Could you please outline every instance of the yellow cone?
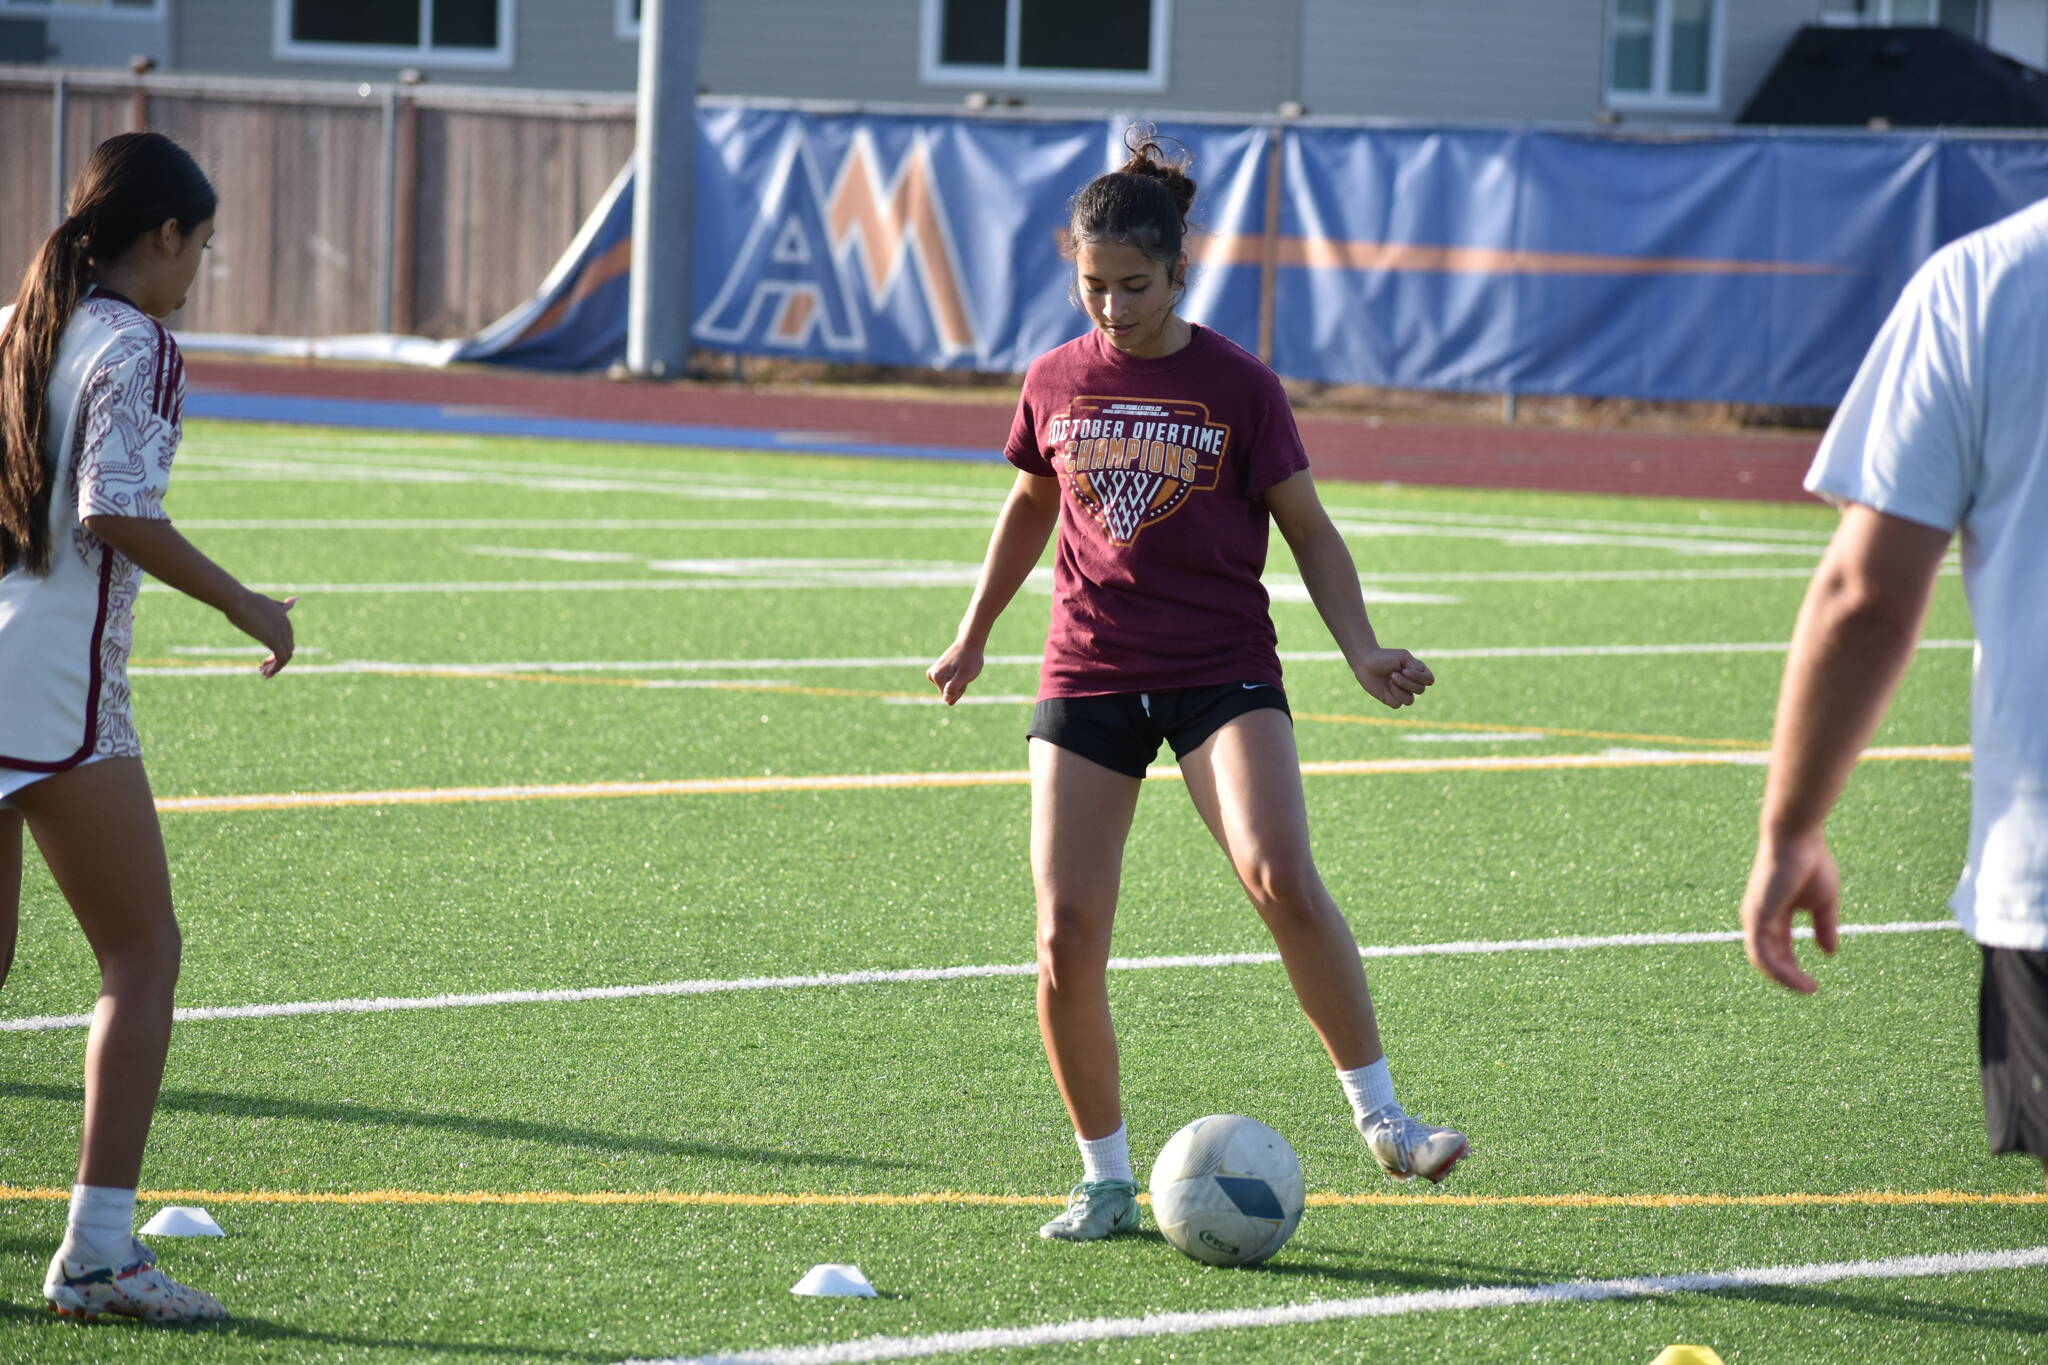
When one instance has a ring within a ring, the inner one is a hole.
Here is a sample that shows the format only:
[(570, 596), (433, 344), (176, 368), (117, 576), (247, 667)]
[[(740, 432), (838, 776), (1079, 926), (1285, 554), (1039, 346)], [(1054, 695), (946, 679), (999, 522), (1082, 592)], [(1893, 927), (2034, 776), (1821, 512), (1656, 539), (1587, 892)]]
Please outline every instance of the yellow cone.
[(1653, 1360), (1650, 1365), (1726, 1365), (1721, 1358), (1711, 1347), (1675, 1344), (1668, 1347)]

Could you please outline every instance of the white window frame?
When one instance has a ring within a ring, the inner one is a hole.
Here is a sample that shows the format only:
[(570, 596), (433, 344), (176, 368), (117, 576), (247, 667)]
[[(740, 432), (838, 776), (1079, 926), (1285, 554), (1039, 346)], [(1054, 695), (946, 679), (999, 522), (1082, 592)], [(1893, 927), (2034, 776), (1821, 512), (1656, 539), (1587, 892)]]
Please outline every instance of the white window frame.
[(614, 29), (615, 37), (622, 41), (637, 41), (641, 35), (641, 21), (635, 13), (635, 0), (615, 0), (615, 18)]
[(114, 6), (107, 2), (89, 8), (57, 0), (0, 0), (0, 13), (38, 16), (50, 19), (113, 20), (162, 20), (167, 12), (168, 0), (151, 0), (147, 6)]
[(1652, 87), (1649, 91), (1617, 90), (1613, 84), (1614, 35), (1619, 25), (1618, 0), (1607, 0), (1603, 44), (1603, 82), (1607, 106), (1613, 109), (1684, 112), (1719, 112), (1722, 107), (1722, 72), (1727, 0), (1710, 0), (1707, 89), (1704, 94), (1671, 93), (1668, 89), (1673, 0), (1653, 0), (1651, 67)]
[[(1834, 9), (1824, 10), (1821, 19), (1822, 24), (1833, 27), (1900, 27), (1893, 15), (1893, 0), (1870, 0), (1870, 11), (1860, 14)], [(1980, 43), (1986, 35), (1990, 5), (1987, 0), (1979, 0), (1976, 12), (1976, 32), (1971, 35)], [(1938, 18), (1938, 2), (1935, 6)]]
[(430, 39), (433, 0), (421, 0), (421, 27), (418, 45), (356, 44), (294, 41), (291, 37), (291, 17), (294, 0), (273, 0), (274, 26), (273, 58), (282, 61), (327, 64), (360, 65), (364, 64), (497, 70), (509, 70), (514, 66), (514, 0), (498, 0), (498, 45), (491, 50), (431, 46)]
[(927, 85), (961, 87), (1079, 88), (1155, 92), (1167, 90), (1172, 0), (1153, 0), (1149, 68), (1141, 72), (1129, 72), (1020, 66), (1017, 61), (1022, 0), (1005, 0), (1007, 20), (1004, 63), (1000, 65), (947, 64), (941, 61), (943, 0), (921, 0), (920, 37), (920, 80)]

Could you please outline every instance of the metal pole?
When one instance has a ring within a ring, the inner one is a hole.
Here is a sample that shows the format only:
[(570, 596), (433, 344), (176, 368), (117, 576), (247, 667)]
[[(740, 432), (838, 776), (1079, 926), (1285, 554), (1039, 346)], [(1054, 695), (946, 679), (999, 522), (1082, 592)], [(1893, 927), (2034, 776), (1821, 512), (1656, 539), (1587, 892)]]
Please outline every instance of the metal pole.
[(1273, 356), (1280, 216), (1282, 199), (1283, 147), (1287, 125), (1278, 122), (1269, 129), (1266, 192), (1261, 233), (1259, 290), (1258, 355), (1261, 361), (1270, 364)]
[(642, 0), (632, 258), (629, 292), (627, 367), (635, 375), (645, 377), (679, 376), (687, 371), (692, 337), (693, 309), (690, 294), (694, 217), (695, 101), (697, 85), (697, 0)]
[(66, 216), (66, 149), (68, 114), (68, 86), (64, 76), (58, 73), (52, 85), (51, 184), (54, 223), (61, 224)]
[(383, 208), (380, 235), (377, 331), (389, 335), (393, 330), (393, 322), (396, 232), (398, 96), (396, 85), (386, 87), (382, 110)]

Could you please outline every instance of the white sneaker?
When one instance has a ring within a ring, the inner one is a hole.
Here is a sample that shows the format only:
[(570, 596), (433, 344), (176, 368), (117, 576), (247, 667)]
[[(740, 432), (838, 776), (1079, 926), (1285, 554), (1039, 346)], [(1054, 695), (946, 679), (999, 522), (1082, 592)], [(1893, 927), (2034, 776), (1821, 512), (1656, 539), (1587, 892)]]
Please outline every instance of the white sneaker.
[(1466, 1135), (1450, 1128), (1434, 1127), (1396, 1109), (1358, 1121), (1360, 1130), (1381, 1169), (1389, 1176), (1404, 1181), (1420, 1176), (1438, 1184), (1470, 1150)]
[(1040, 1236), (1049, 1239), (1072, 1241), (1097, 1240), (1136, 1229), (1140, 1222), (1136, 1184), (1130, 1181), (1110, 1179), (1076, 1184), (1070, 1194), (1070, 1201), (1063, 1213), (1040, 1227)]
[(131, 1238), (129, 1257), (119, 1266), (96, 1266), (62, 1257), (61, 1251), (51, 1262), (42, 1289), (51, 1309), (60, 1315), (90, 1321), (104, 1314), (128, 1316), (152, 1322), (185, 1322), (226, 1318), (224, 1307), (210, 1295), (172, 1280), (157, 1268), (154, 1252)]

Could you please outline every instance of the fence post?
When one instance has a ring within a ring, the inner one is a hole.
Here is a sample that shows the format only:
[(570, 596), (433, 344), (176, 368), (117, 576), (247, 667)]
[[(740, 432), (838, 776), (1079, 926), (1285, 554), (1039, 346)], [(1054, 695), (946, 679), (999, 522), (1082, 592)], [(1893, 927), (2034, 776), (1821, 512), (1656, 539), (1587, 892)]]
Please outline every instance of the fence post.
[(385, 88), (382, 110), (382, 212), (379, 230), (379, 273), (377, 329), (387, 335), (393, 332), (394, 285), (395, 273), (398, 97), (396, 85)]
[(136, 55), (131, 60), (129, 66), (134, 79), (130, 94), (129, 123), (131, 131), (146, 131), (149, 125), (148, 96), (144, 77), (157, 66), (154, 59), (144, 55)]
[(689, 369), (694, 317), (690, 294), (694, 228), (694, 179), (699, 19), (696, 0), (645, 0), (641, 8), (631, 261), (628, 308), (627, 368), (637, 377), (681, 377)]
[(65, 76), (60, 72), (55, 77), (52, 85), (51, 136), (50, 155), (51, 159), (50, 180), (53, 209), (53, 222), (61, 224), (66, 216), (66, 181), (65, 152), (68, 118), (68, 86)]
[(1257, 352), (1261, 362), (1271, 365), (1273, 355), (1281, 185), (1285, 123), (1277, 122), (1270, 128), (1265, 199), (1260, 252), (1259, 312)]
[(416, 328), (417, 251), (419, 179), (418, 114), (417, 100), (409, 89), (394, 95), (392, 127), (392, 194), (389, 212), (391, 227), (389, 258), (392, 286), (388, 293), (388, 331), (410, 335)]

